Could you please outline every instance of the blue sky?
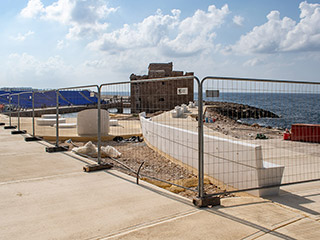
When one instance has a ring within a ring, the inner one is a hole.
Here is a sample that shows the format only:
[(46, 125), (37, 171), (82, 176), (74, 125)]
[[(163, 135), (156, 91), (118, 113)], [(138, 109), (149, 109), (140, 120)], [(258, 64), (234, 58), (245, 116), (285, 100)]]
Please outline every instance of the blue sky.
[(200, 78), (208, 75), (303, 80), (320, 82), (320, 1), (272, 0), (265, 1), (249, 0), (238, 1), (206, 0), (197, 1), (185, 0), (164, 0), (158, 1), (140, 0), (42, 0), (0, 0), (0, 35), (2, 45), (0, 49), (0, 72), (1, 86), (47, 88), (66, 87), (66, 86), (124, 81), (128, 80), (131, 73), (144, 74), (150, 62), (173, 62), (176, 70), (192, 71)]

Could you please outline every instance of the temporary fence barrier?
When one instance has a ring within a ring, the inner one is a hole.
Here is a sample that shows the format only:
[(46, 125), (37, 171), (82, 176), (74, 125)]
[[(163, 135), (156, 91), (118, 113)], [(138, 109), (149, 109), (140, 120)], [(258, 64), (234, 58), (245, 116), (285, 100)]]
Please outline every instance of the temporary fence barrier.
[[(213, 205), (219, 203), (218, 197), (244, 191), (249, 191), (260, 196), (279, 193), (279, 186), (320, 180), (320, 158), (318, 126), (309, 124), (320, 124), (320, 111), (318, 103), (320, 99), (320, 83), (261, 79), (214, 77), (206, 77), (200, 82), (196, 76), (182, 76), (150, 79), (132, 79), (131, 81), (62, 88), (56, 90), (27, 92), (0, 96), (8, 106), (9, 124), (12, 128), (12, 114), (17, 116), (18, 130), (20, 130), (20, 117), (22, 113), (32, 115), (32, 137), (43, 136), (55, 143), (55, 147), (45, 149), (50, 152), (67, 150), (61, 142), (91, 141), (98, 146), (96, 156), (99, 165), (111, 160), (115, 165), (122, 168), (143, 179), (175, 192), (184, 191), (185, 195), (197, 194), (194, 203), (199, 206)], [(119, 159), (114, 156), (107, 158), (105, 154), (108, 145), (123, 153)], [(20, 109), (16, 115), (12, 109)], [(70, 118), (65, 114), (77, 114)], [(25, 105), (20, 104), (22, 98)]]
[(30, 133), (31, 137), (26, 137), (25, 140), (28, 141), (36, 141), (40, 140), (39, 136), (50, 135), (54, 133), (52, 126), (54, 125), (54, 121), (56, 114), (56, 90), (35, 90), (25, 97), (29, 100), (26, 100), (24, 104), (29, 109), (23, 113), (29, 117), (29, 121), (26, 127), (29, 134)]
[[(1, 112), (5, 113), (7, 110), (7, 109), (9, 102), (9, 93), (2, 93), (1, 95), (0, 93), (0, 98)], [(3, 126), (7, 123), (4, 122), (1, 122), (0, 125)]]
[(110, 116), (110, 135), (114, 137), (108, 141), (103, 141), (102, 146), (109, 145), (114, 147), (122, 153), (121, 159), (113, 159), (115, 164), (144, 179), (169, 190), (176, 192), (182, 191), (193, 192), (198, 192), (198, 135), (198, 111), (195, 105), (195, 93), (198, 90), (199, 82), (197, 78), (193, 76), (182, 76), (180, 77), (173, 77), (149, 79), (132, 79), (131, 81), (105, 84), (100, 86), (102, 104), (101, 105), (101, 110), (108, 109)]
[[(203, 153), (204, 165), (204, 173), (214, 178), (217, 183), (223, 186), (222, 189), (228, 190), (206, 195), (212, 196), (243, 191), (249, 191), (260, 196), (279, 193), (279, 186), (320, 180), (320, 153), (319, 142), (315, 141), (319, 138), (318, 126), (309, 124), (320, 124), (320, 111), (319, 107), (320, 97), (320, 83), (276, 80), (215, 77), (207, 77), (201, 81), (205, 103), (204, 110), (204, 149)], [(294, 126), (302, 128), (301, 132), (294, 131)], [(305, 126), (310, 126), (309, 130), (303, 130)], [(306, 135), (299, 139), (296, 135)]]
[[(100, 108), (100, 94), (98, 85), (88, 85), (84, 86), (69, 87), (56, 89), (56, 100), (55, 123), (55, 147), (51, 148), (46, 148), (47, 152), (65, 151), (69, 148), (60, 145), (60, 140), (65, 140), (66, 136), (75, 141), (79, 136), (93, 138), (93, 140), (98, 142), (98, 148), (97, 152), (98, 164), (101, 163), (101, 123), (100, 119), (101, 115)], [(76, 122), (70, 119), (76, 119), (66, 115), (74, 113), (72, 114), (78, 114)], [(62, 137), (60, 132), (63, 128), (64, 133)], [(83, 114), (84, 109), (86, 113)]]
[(13, 125), (13, 121), (12, 114), (13, 113), (16, 106), (13, 104), (12, 103), (12, 97), (10, 93), (7, 97), (8, 104), (7, 107), (7, 111), (9, 118), (9, 125), (4, 127), (4, 129), (16, 129), (17, 126), (15, 125)]
[(33, 112), (27, 109), (33, 104), (29, 104), (32, 102), (30, 98), (32, 96), (32, 92), (19, 92), (10, 95), (12, 99), (14, 108), (15, 109), (14, 116), (14, 117), (17, 121), (17, 130), (12, 131), (11, 133), (14, 134), (23, 134), (27, 132), (26, 130), (22, 130), (22, 126), (23, 124), (24, 126), (23, 127), (28, 126), (28, 122), (25, 122), (25, 118), (23, 118), (23, 122), (21, 117), (29, 117), (31, 114)]

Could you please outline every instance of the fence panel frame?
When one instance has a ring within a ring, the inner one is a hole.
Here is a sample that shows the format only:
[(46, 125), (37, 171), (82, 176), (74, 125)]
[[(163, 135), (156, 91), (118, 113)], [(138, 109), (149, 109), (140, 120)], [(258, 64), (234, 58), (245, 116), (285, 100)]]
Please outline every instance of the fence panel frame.
[(60, 91), (67, 90), (71, 90), (87, 88), (97, 88), (98, 98), (97, 102), (98, 118), (97, 125), (98, 129), (97, 133), (98, 145), (98, 156), (97, 160), (99, 165), (101, 164), (101, 98), (100, 89), (99, 85), (80, 85), (82, 86), (65, 87), (56, 89), (56, 138), (55, 147), (45, 149), (49, 152), (65, 151), (67, 150), (65, 147), (59, 146), (59, 97), (61, 96)]
[[(201, 134), (203, 131), (203, 126), (201, 122), (203, 118), (202, 115), (202, 111), (200, 107), (198, 107), (198, 184), (197, 189), (198, 189), (197, 193), (199, 198), (203, 198), (204, 196), (204, 172), (202, 167), (203, 163), (201, 164), (200, 160), (201, 154), (201, 147), (203, 147), (203, 144), (200, 144), (203, 138), (201, 138)], [(166, 82), (184, 79), (188, 78), (193, 79), (195, 83), (196, 82), (198, 89), (198, 93), (201, 86), (201, 85), (200, 81), (197, 76), (192, 75), (194, 76), (173, 77), (157, 78), (140, 80), (128, 81), (110, 83), (106, 83), (102, 84), (99, 86), (100, 90), (100, 95), (102, 91), (102, 87), (109, 86), (129, 84), (131, 86), (132, 83), (137, 84), (141, 83), (154, 82)], [(137, 171), (137, 180), (139, 176), (148, 178), (166, 183), (169, 183), (175, 186), (183, 188), (188, 190), (195, 191), (193, 190), (185, 187), (165, 180), (153, 177), (147, 175), (141, 174)], [(202, 105), (202, 96), (198, 95), (198, 103)], [(101, 135), (99, 141), (101, 142)], [(138, 184), (138, 179), (137, 182)]]
[[(301, 81), (285, 80), (270, 79), (248, 78), (225, 77), (215, 76), (207, 76), (202, 79), (200, 83), (201, 89), (201, 94), (198, 95), (202, 97), (203, 93), (203, 87), (204, 83), (208, 80), (213, 80), (236, 81), (255, 82), (264, 83), (277, 83), (300, 84), (315, 85), (320, 86), (320, 82)], [(255, 187), (251, 188), (241, 189), (229, 191), (224, 192), (224, 193), (229, 194), (236, 193), (245, 192), (264, 189), (269, 189), (271, 188), (285, 186), (297, 184), (301, 184), (311, 182), (320, 181), (320, 177), (319, 179), (313, 179), (301, 181), (292, 182), (288, 183), (272, 184), (273, 185)], [(201, 164), (201, 168), (204, 169), (204, 150), (203, 146), (200, 148), (203, 150), (198, 152), (202, 155), (198, 157), (200, 158), (198, 159), (202, 159)], [(220, 194), (222, 193), (206, 194), (204, 192), (204, 197), (214, 197), (222, 195)], [(201, 133), (201, 137), (202, 139), (201, 143), (204, 144), (203, 140), (204, 136), (203, 130)], [(200, 109), (201, 107), (201, 112), (203, 112), (203, 104), (199, 105), (199, 112), (200, 114)], [(203, 129), (203, 124), (204, 126), (203, 120), (201, 121), (202, 125), (202, 131)], [(200, 160), (199, 163), (200, 165)]]

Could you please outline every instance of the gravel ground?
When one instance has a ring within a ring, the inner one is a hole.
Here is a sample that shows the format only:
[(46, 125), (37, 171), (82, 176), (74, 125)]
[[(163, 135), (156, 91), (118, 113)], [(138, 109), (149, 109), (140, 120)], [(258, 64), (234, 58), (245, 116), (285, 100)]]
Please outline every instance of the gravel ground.
[[(156, 178), (187, 187), (196, 191), (197, 181), (197, 173), (189, 170), (178, 164), (171, 161), (147, 146), (144, 142), (120, 142), (111, 141), (107, 142), (103, 142), (103, 146), (113, 146), (121, 153), (121, 157), (116, 160), (123, 164), (120, 164), (108, 158), (102, 159), (106, 162), (113, 163), (115, 168), (129, 175), (136, 177), (136, 175), (129, 170), (125, 169), (123, 165), (124, 164), (135, 172), (137, 172), (142, 163), (143, 163), (140, 173), (148, 177), (144, 177), (141, 178), (141, 179), (168, 190), (191, 199), (197, 196), (197, 192), (192, 191), (149, 178), (152, 177)], [(214, 185), (207, 177), (205, 180), (205, 191), (207, 194), (220, 193), (222, 197), (227, 196), (235, 196), (232, 194), (228, 195), (224, 194), (224, 188)], [(68, 145), (70, 150), (74, 147), (72, 144), (66, 143), (62, 143), (62, 145)], [(86, 143), (76, 142), (75, 145), (82, 146)]]

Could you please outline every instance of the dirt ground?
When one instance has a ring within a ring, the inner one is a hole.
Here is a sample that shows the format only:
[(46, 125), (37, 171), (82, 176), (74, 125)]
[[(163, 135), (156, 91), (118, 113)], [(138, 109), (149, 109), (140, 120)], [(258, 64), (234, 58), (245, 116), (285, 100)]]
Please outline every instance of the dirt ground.
[[(171, 161), (147, 146), (144, 141), (140, 142), (124, 141), (121, 142), (111, 141), (101, 143), (104, 146), (113, 146), (121, 153), (121, 157), (115, 161), (108, 158), (103, 159), (104, 162), (112, 163), (116, 169), (129, 175), (136, 177), (136, 174), (126, 168), (127, 167), (136, 173), (143, 162), (140, 173), (143, 177), (139, 179), (146, 181), (170, 191), (189, 198), (192, 199), (197, 196), (197, 187), (198, 181), (197, 176), (197, 172), (193, 172), (187, 169), (182, 166)], [(229, 196), (235, 196), (231, 194), (227, 195), (222, 187), (214, 185), (210, 180), (206, 178), (204, 187), (207, 194), (220, 193), (222, 197)], [(64, 142), (60, 144), (69, 146), (69, 151), (76, 146), (82, 146), (86, 143), (81, 142), (69, 143)], [(189, 188), (189, 190), (167, 183), (155, 180), (151, 178), (156, 178)]]

